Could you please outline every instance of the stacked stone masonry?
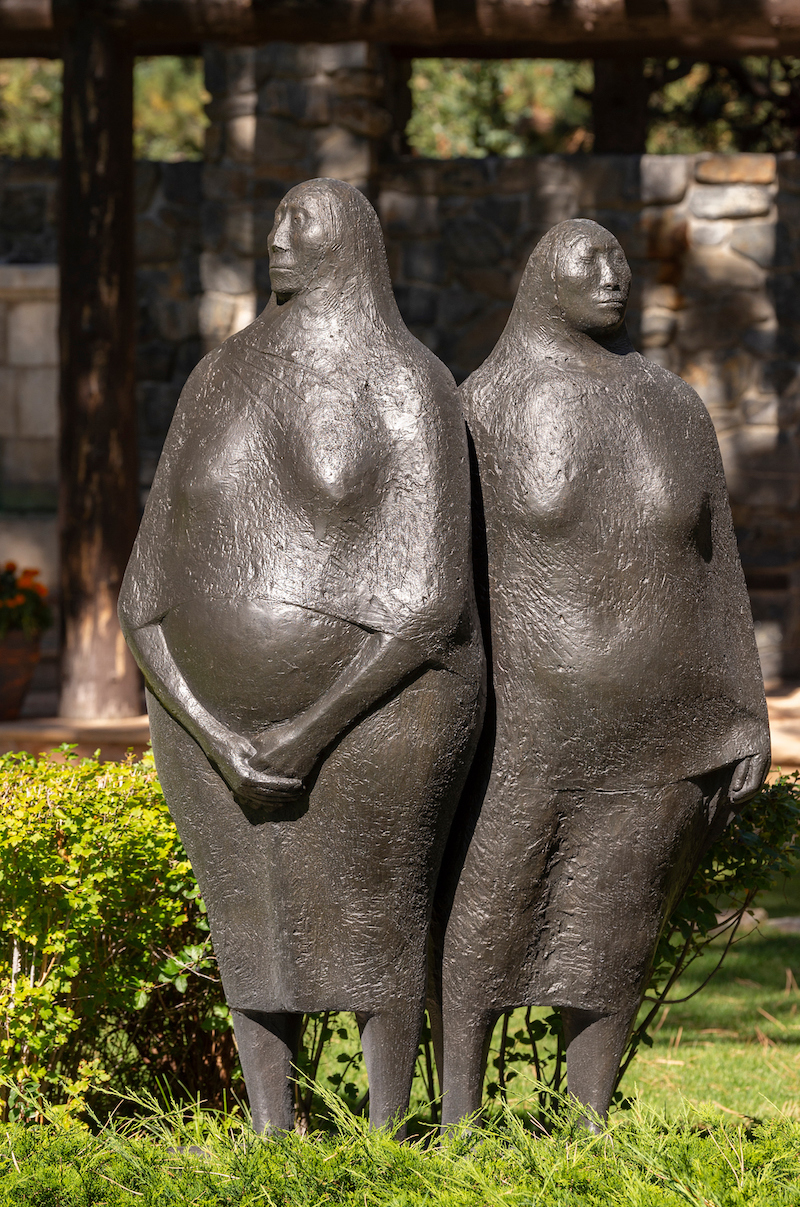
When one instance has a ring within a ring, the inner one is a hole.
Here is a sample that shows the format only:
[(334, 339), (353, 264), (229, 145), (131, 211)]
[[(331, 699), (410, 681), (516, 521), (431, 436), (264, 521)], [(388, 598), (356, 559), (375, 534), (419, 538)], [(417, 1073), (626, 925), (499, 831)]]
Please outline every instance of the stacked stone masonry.
[[(251, 320), (268, 297), (267, 236), (278, 200), (293, 183), (317, 175), (336, 175), (365, 189), (381, 215), (398, 303), (409, 327), (462, 379), (487, 356), (504, 326), (529, 252), (549, 226), (571, 216), (592, 217), (615, 232), (629, 257), (635, 278), (629, 326), (643, 353), (679, 373), (700, 392), (718, 430), (767, 678), (800, 676), (800, 160), (791, 155), (557, 156), (512, 160), (426, 161), (403, 154), (403, 72), (380, 49), (354, 44), (321, 47), (274, 45), (251, 50), (207, 50), (206, 67), (211, 119), (205, 163), (139, 164), (137, 177), (139, 322), (138, 375), (142, 487), (146, 492), (181, 385), (200, 355)], [(0, 164), (0, 342), (0, 437), (4, 477), (0, 540), (14, 517), (32, 528), (36, 507), (52, 506), (55, 487), (55, 277), (52, 268), (55, 245), (53, 220), (56, 164)], [(20, 362), (18, 314), (42, 324), (42, 305), (49, 307), (49, 336), (27, 340), (48, 363)]]

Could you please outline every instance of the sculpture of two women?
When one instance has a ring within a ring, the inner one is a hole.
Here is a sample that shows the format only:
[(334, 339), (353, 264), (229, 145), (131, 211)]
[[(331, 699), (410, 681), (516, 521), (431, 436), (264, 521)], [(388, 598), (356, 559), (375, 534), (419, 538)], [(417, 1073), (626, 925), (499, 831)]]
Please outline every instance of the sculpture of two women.
[[(373, 1122), (380, 1126), (407, 1108), (425, 1000), (431, 918), (437, 939), (433, 998), (442, 1011), (444, 1120), (450, 1123), (479, 1108), (488, 1039), (498, 1015), (515, 1006), (550, 1003), (564, 1014), (570, 1091), (602, 1116), (662, 924), (703, 850), (762, 781), (768, 762), (767, 713), (713, 427), (691, 389), (633, 352), (623, 328), (630, 272), (617, 242), (594, 223), (576, 221), (553, 228), (531, 256), (509, 324), (491, 358), (457, 392), (448, 371), (405, 329), (394, 301), (377, 217), (359, 192), (335, 180), (317, 180), (291, 190), (278, 208), (269, 241), (272, 299), (256, 321), (203, 360), (187, 382), (169, 433), (123, 588), (119, 616), (146, 681), (158, 775), (203, 893), (257, 1129), (292, 1127), (291, 1071), (303, 1012), (353, 1010), (361, 1027)], [(474, 438), (475, 561), (483, 634), (473, 591), (470, 463), (464, 410)], [(490, 656), (490, 706), (484, 726), (485, 644)]]

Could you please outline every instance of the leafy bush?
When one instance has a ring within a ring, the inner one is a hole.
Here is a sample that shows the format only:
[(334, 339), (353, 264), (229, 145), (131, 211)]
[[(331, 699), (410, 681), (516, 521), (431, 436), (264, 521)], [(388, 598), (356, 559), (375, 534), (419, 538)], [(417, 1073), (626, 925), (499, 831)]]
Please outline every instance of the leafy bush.
[(153, 1086), (157, 1077), (215, 1100), (231, 1082), (235, 1053), (227, 1009), (221, 1000), (202, 901), (156, 778), (152, 758), (118, 764), (68, 757), (61, 763), (21, 753), (0, 755), (0, 1074), (18, 1085), (33, 1083), (43, 1095), (70, 1096), (79, 1104), (90, 1082), (107, 1081), (126, 1086)]
[[(233, 1037), (210, 946), (204, 905), (158, 784), (152, 758), (113, 765), (77, 759), (62, 750), (63, 763), (22, 754), (0, 755), (0, 1079), (7, 1081), (5, 1112), (22, 1117), (38, 1095), (82, 1107), (90, 1086), (104, 1082), (119, 1091), (168, 1091), (218, 1105), (241, 1087)], [(680, 1000), (678, 978), (713, 942), (722, 961), (754, 896), (792, 868), (797, 848), (800, 787), (797, 774), (768, 787), (746, 807), (703, 862), (665, 930), (657, 951), (645, 1003), (621, 1070), (620, 1079), (641, 1044), (651, 1044), (650, 1032), (663, 1005)], [(295, 1106), (301, 1131), (311, 1126), (318, 1106), (315, 1083), (320, 1082), (357, 1115), (367, 1108), (366, 1084), (357, 1031), (349, 1015), (305, 1017)], [(539, 1083), (538, 1116), (545, 1123), (562, 1100), (565, 1064), (558, 1014), (532, 1010), (500, 1020), (498, 1048), (487, 1090), (488, 1098), (504, 1102), (521, 1065), (532, 1068)], [(437, 1120), (437, 1088), (428, 1026), (421, 1044), (413, 1103), (418, 1114)]]

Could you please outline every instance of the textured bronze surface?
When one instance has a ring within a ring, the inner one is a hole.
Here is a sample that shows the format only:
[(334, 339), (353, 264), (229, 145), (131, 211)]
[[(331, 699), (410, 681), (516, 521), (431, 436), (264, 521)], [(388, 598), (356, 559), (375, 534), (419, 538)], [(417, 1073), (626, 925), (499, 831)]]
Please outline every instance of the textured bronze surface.
[(381, 1124), (407, 1105), (422, 1018), (430, 910), (441, 854), (477, 740), (484, 704), (484, 659), (472, 586), (467, 438), (453, 380), (441, 363), (408, 333), (395, 306), (377, 216), (358, 190), (332, 179), (298, 185), (280, 203), (269, 240), (272, 299), (256, 321), (204, 359), (188, 380), (171, 427), (123, 587), (120, 620), (148, 684), (152, 736), (159, 776), (207, 903), (215, 948), (238, 1042), (256, 1127), (291, 1127), (290, 1067), (300, 1015), (307, 1010), (352, 1010), (358, 1014), (369, 1078), (371, 1119)]
[(460, 388), (476, 455), (476, 569), (484, 632), (490, 636), (490, 696), (485, 729), (446, 862), (437, 915), (440, 946), (443, 939), (444, 1121), (450, 1123), (480, 1107), (487, 1043), (495, 1020), (509, 1008), (537, 1004), (560, 1008), (564, 1020), (570, 1091), (603, 1116), (661, 927), (706, 847), (762, 782), (769, 766), (769, 735), (762, 680), (716, 438), (707, 410), (687, 383), (633, 351), (623, 324), (631, 273), (617, 239), (592, 221), (572, 220), (552, 228), (530, 256), (510, 320), (492, 355)]

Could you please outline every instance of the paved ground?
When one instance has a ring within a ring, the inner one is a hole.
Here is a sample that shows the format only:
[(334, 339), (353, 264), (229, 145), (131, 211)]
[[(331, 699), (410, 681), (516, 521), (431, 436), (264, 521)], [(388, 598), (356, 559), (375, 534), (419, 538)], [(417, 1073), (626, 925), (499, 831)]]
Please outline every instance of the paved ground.
[[(0, 752), (15, 749), (48, 749), (65, 741), (78, 743), (80, 754), (88, 754), (101, 747), (105, 758), (121, 757), (127, 747), (132, 746), (140, 754), (148, 739), (147, 717), (131, 718), (127, 721), (105, 722), (101, 721), (65, 722), (53, 717), (57, 707), (57, 692), (52, 688), (46, 691), (31, 692), (25, 702), (22, 721), (0, 723)], [(800, 682), (790, 682), (771, 688), (767, 693), (772, 741), (773, 768), (785, 772), (800, 769)]]
[(772, 744), (772, 760), (774, 769), (780, 767), (784, 772), (800, 768), (800, 682), (786, 683), (767, 692), (767, 700), (769, 709)]

